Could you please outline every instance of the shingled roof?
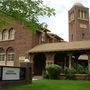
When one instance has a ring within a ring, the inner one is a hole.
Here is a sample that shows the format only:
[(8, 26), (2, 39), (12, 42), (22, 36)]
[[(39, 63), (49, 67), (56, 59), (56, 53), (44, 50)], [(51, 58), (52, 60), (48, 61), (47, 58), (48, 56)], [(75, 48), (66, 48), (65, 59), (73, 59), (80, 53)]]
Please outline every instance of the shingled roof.
[(29, 49), (29, 53), (33, 53), (42, 52), (48, 52), (61, 51), (67, 51), (80, 50), (85, 50), (89, 49), (90, 51), (90, 40), (86, 40), (88, 41), (78, 41), (70, 42), (64, 43), (66, 42), (60, 43), (53, 43), (41, 44), (36, 46), (30, 50)]

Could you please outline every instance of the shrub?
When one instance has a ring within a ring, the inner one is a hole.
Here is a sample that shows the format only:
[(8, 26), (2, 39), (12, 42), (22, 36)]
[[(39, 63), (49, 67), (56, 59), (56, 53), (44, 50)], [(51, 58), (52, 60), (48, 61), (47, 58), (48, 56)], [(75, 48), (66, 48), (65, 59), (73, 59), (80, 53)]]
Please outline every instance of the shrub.
[(42, 74), (43, 78), (48, 79), (49, 79), (49, 77), (48, 72), (44, 70)]
[(87, 67), (83, 70), (85, 70), (85, 74), (88, 74), (88, 67)]
[(88, 72), (88, 79), (90, 82), (90, 72)]
[(81, 74), (85, 73), (85, 70), (83, 66), (79, 64), (78, 64), (76, 68), (77, 73)]
[(75, 80), (75, 75), (73, 74), (67, 74), (66, 77), (66, 79), (73, 80)]
[(61, 71), (61, 67), (60, 66), (55, 64), (50, 64), (52, 65), (48, 65), (46, 68), (47, 74), (48, 72), (49, 79), (58, 79)]
[(76, 70), (74, 68), (70, 68), (66, 67), (65, 66), (64, 71), (66, 75), (66, 79), (73, 80), (75, 80), (75, 75), (72, 75), (76, 73)]
[(67, 67), (65, 67), (64, 70), (65, 74), (75, 74), (76, 73), (76, 69), (74, 68), (70, 68), (70, 69)]
[(64, 68), (64, 73), (67, 74), (69, 73), (69, 68), (67, 67)]
[(76, 73), (76, 69), (74, 68), (69, 69), (71, 70), (71, 74), (75, 74)]

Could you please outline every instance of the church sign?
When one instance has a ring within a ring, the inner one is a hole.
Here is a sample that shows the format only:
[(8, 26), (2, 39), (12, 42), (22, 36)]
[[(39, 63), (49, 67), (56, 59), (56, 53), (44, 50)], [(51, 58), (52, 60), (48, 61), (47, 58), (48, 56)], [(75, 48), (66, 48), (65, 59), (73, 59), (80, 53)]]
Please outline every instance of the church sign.
[(25, 77), (26, 69), (21, 67), (17, 67), (5, 66), (0, 66), (0, 81), (8, 81), (13, 80), (11, 81), (16, 80), (25, 80)]
[(31, 65), (32, 67), (31, 63), (23, 63), (25, 62), (21, 63), (20, 67), (10, 66), (0, 66), (0, 88), (2, 88), (5, 87), (3, 88), (10, 86), (19, 84), (23, 84), (32, 83), (32, 69)]
[(7, 67), (3, 67), (2, 74), (2, 80), (20, 80), (20, 68)]

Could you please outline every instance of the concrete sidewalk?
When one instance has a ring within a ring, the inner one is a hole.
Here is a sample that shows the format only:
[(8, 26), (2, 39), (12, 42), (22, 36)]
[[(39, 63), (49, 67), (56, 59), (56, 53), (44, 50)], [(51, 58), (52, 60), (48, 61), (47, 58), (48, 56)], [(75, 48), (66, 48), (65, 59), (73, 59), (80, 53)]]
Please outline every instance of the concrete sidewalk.
[(41, 76), (33, 76), (32, 80), (40, 80), (44, 78)]

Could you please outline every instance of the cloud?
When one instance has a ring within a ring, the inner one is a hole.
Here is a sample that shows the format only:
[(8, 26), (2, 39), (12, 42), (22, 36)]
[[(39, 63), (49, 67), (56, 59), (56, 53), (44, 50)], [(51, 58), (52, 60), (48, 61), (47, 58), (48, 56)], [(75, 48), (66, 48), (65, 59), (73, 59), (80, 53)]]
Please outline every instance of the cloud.
[(55, 8), (56, 12), (56, 16), (54, 17), (49, 18), (45, 17), (40, 19), (40, 22), (44, 22), (43, 21), (47, 23), (48, 24), (48, 28), (54, 33), (60, 36), (66, 40), (67, 42), (68, 40), (68, 31), (69, 33), (68, 26), (68, 10), (75, 4), (73, 3), (80, 2), (85, 6), (89, 8), (90, 8), (90, 0), (43, 0), (44, 4), (45, 4), (53, 8)]
[(49, 22), (48, 25), (50, 27), (48, 27), (52, 32), (57, 34), (66, 40), (68, 40), (68, 28), (67, 30), (68, 26), (67, 23), (68, 23), (67, 19), (68, 21), (68, 9), (67, 11), (68, 7), (67, 9), (68, 5), (69, 3), (70, 5), (70, 2), (62, 0), (63, 1), (56, 0), (58, 1), (54, 0), (45, 0), (45, 4), (47, 4), (47, 5), (52, 7), (56, 9), (56, 16), (50, 19), (50, 22), (48, 18), (47, 21)]

